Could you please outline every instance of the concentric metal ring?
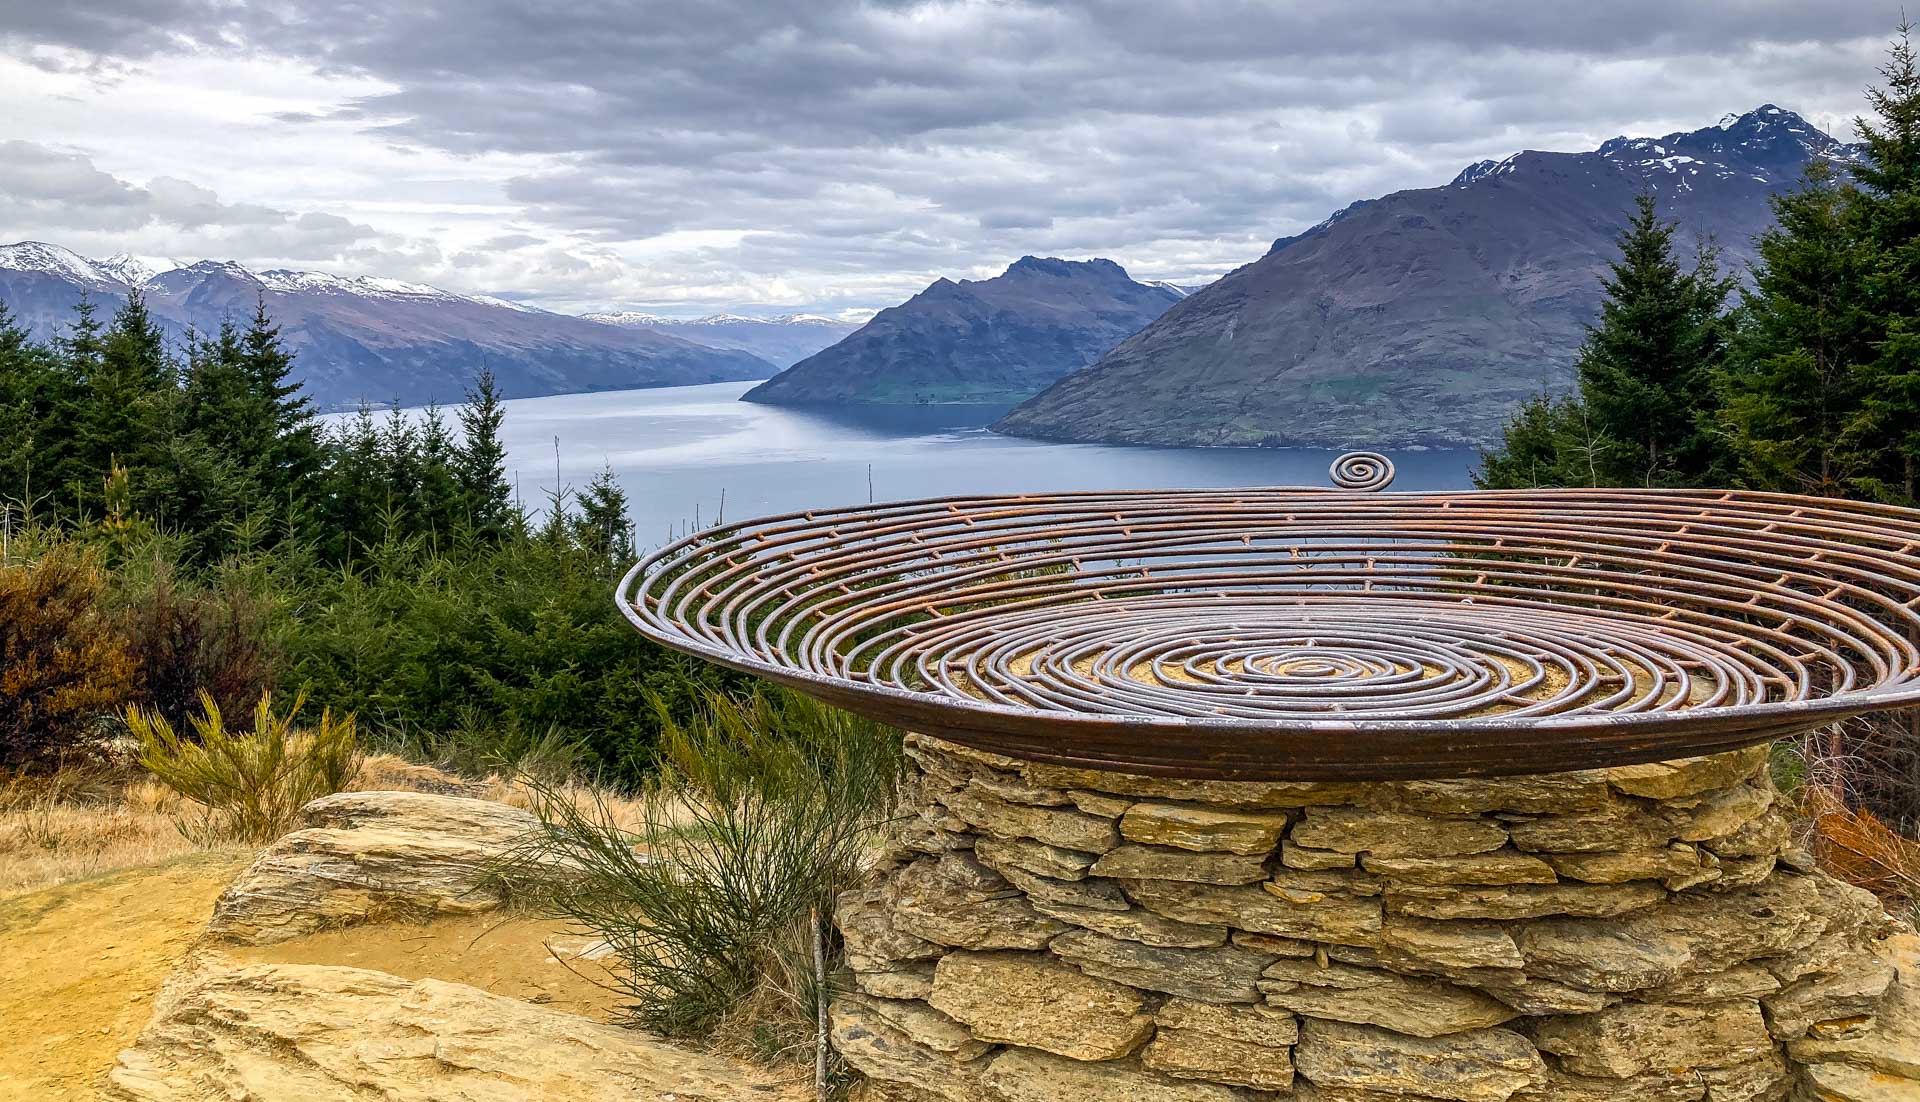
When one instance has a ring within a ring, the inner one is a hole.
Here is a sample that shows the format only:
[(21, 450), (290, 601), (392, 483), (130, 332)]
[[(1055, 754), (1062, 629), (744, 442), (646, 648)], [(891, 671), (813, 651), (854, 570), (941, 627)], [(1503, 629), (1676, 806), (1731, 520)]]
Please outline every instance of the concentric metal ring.
[[(859, 713), (1011, 756), (1159, 774), (1244, 779), (1374, 779), (1531, 773), (1666, 759), (1736, 748), (1809, 729), (1827, 720), (1920, 701), (1920, 512), (1861, 503), (1742, 492), (1595, 490), (1382, 494), (1291, 488), (1090, 493), (934, 499), (772, 517), (709, 529), (647, 558), (622, 583), (621, 607), (641, 632), (667, 646), (785, 683)], [(1392, 474), (1384, 460), (1345, 466), (1361, 485)]]

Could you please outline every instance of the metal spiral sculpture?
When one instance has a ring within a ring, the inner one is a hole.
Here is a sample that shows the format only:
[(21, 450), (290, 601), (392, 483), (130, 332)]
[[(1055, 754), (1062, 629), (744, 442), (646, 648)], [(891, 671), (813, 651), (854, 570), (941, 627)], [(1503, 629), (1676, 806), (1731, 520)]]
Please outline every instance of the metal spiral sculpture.
[(1334, 485), (1341, 489), (1361, 491), (1384, 490), (1395, 478), (1395, 467), (1386, 456), (1373, 452), (1351, 452), (1338, 457), (1330, 467), (1329, 476)]
[[(643, 634), (672, 648), (778, 681), (875, 719), (1021, 758), (1167, 775), (1241, 779), (1380, 779), (1533, 773), (1676, 758), (1762, 742), (1867, 711), (1920, 704), (1920, 511), (1788, 495), (1715, 491), (1569, 490), (1395, 494), (1279, 488), (1072, 493), (931, 499), (772, 517), (707, 529), (644, 560), (622, 582), (621, 607)], [(1336, 480), (1381, 487), (1393, 474), (1384, 457), (1356, 456), (1335, 464)]]

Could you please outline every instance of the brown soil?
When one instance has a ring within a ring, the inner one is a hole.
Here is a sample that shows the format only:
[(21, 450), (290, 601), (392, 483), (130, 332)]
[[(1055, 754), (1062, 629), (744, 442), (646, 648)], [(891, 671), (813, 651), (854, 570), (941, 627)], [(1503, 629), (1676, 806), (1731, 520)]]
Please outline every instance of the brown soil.
[(215, 899), (251, 854), (229, 850), (190, 854), (160, 863), (0, 899), (0, 1040), (0, 1100), (89, 1099), (98, 1080), (149, 1019), (154, 992), (202, 933)]
[[(194, 854), (0, 900), (0, 1102), (90, 1099), (120, 1050), (130, 1045), (148, 1020), (157, 988), (200, 939), (216, 897), (251, 857), (251, 852), (229, 850)], [(420, 926), (400, 924), (328, 931), (274, 947), (222, 947), (222, 952), (247, 961), (331, 964), (368, 968), (408, 978), (437, 977), (607, 1021), (618, 1016), (619, 996), (601, 987), (608, 977), (602, 965), (572, 956), (588, 943), (555, 921), (524, 916), (480, 915)], [(547, 947), (551, 943), (570, 959), (563, 965)]]

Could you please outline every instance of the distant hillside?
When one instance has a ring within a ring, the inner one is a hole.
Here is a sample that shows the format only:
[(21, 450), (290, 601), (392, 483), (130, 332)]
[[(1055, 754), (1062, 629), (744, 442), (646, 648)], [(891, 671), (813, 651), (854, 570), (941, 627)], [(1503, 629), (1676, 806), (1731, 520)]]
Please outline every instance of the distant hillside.
[(1679, 220), (1684, 251), (1711, 237), (1725, 249), (1724, 264), (1737, 274), (1752, 258), (1751, 240), (1772, 222), (1768, 197), (1796, 185), (1811, 158), (1850, 161), (1854, 152), (1791, 112), (1769, 105), (1705, 129), (1658, 138), (1616, 139), (1586, 153), (1527, 152), (1470, 166), (1446, 187), (1405, 191), (1353, 204), (1312, 230), (1277, 241), (1268, 254), (1194, 294), (1100, 360), (1015, 409), (993, 427), (1009, 434), (1068, 440), (1187, 445), (1372, 446), (1464, 446), (1489, 442), (1515, 404), (1531, 395), (1570, 386), (1572, 358), (1599, 306), (1601, 277), (1617, 252), (1613, 240), (1639, 192), (1653, 190), (1665, 217)]
[(206, 333), (230, 317), (244, 322), (261, 297), (297, 356), (295, 372), (321, 408), (343, 408), (360, 402), (416, 404), (458, 401), (478, 370), (490, 367), (508, 397), (765, 378), (775, 366), (744, 351), (700, 345), (650, 328), (629, 328), (529, 308), (498, 299), (458, 295), (422, 285), (365, 277), (350, 279), (310, 272), (251, 271), (237, 264), (207, 261), (172, 268), (169, 262), (121, 256), (95, 262), (56, 245), (25, 242), (0, 248), (0, 302), (39, 337), (49, 337), (70, 322), (72, 306), (85, 292), (98, 306), (103, 320), (138, 286), (161, 323), (176, 336), (191, 325)]
[(1072, 371), (1081, 369), (1181, 299), (1179, 289), (1136, 282), (1118, 265), (1104, 258), (1079, 262), (1027, 256), (1014, 263), (1001, 276), (979, 281), (939, 280), (903, 304), (884, 310), (851, 335), (749, 391), (743, 400), (776, 404), (851, 403), (875, 404), (962, 403), (1010, 403), (1030, 395)]
[(759, 318), (722, 314), (694, 319), (679, 319), (638, 312), (586, 313), (586, 319), (623, 327), (646, 327), (709, 347), (734, 349), (751, 353), (783, 369), (837, 342), (857, 328), (855, 324), (817, 315), (795, 314)]

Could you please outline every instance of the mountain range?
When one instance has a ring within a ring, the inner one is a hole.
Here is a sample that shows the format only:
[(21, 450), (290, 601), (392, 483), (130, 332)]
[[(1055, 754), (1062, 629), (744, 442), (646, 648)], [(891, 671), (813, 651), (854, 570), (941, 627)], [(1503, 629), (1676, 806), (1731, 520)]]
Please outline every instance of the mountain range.
[(424, 285), (371, 277), (350, 278), (281, 269), (255, 272), (232, 262), (204, 261), (183, 265), (160, 259), (119, 256), (93, 261), (54, 244), (24, 242), (0, 248), (0, 300), (20, 323), (44, 340), (71, 322), (73, 304), (84, 294), (95, 302), (104, 320), (137, 287), (163, 328), (176, 337), (190, 326), (209, 333), (228, 318), (243, 324), (262, 300), (296, 356), (294, 370), (319, 408), (337, 410), (363, 401), (409, 405), (458, 401), (481, 368), (492, 369), (506, 397), (765, 378), (778, 366), (738, 347), (705, 345), (650, 326), (629, 326), (530, 308), (498, 298), (455, 294)]
[(729, 348), (751, 353), (779, 367), (785, 368), (839, 341), (857, 328), (857, 324), (819, 315), (792, 314), (761, 318), (722, 313), (690, 320), (629, 311), (585, 314), (586, 319), (627, 328), (648, 328), (710, 347)]
[(1183, 298), (1184, 290), (1169, 284), (1145, 284), (1132, 280), (1121, 266), (1105, 258), (1080, 261), (1025, 256), (999, 276), (983, 280), (938, 280), (901, 305), (883, 310), (856, 331), (747, 392), (743, 400), (773, 404), (1009, 404), (1033, 394), (1071, 372), (1082, 369)]
[(1655, 138), (1616, 138), (1587, 153), (1527, 152), (1470, 166), (1445, 186), (1403, 191), (1353, 204), (1305, 232), (1278, 240), (1265, 255), (1185, 299), (1097, 360), (1022, 404), (993, 426), (998, 432), (1049, 439), (1152, 444), (1344, 447), (1475, 446), (1491, 441), (1517, 402), (1571, 386), (1573, 357), (1601, 303), (1601, 280), (1618, 252), (1614, 240), (1640, 192), (1652, 192), (1663, 216), (1678, 223), (1677, 245), (1686, 254), (1709, 240), (1723, 250), (1722, 266), (1739, 275), (1754, 256), (1753, 239), (1773, 223), (1768, 198), (1799, 183), (1809, 160), (1850, 163), (1858, 153), (1791, 112), (1770, 104), (1703, 129)]

